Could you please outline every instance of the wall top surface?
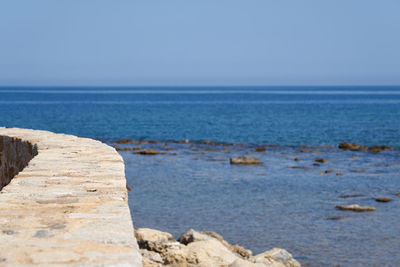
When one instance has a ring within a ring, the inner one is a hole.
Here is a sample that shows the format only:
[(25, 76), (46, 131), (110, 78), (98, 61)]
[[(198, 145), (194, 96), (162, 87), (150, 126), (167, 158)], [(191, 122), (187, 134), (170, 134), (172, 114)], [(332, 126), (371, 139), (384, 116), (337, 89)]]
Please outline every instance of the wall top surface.
[(44, 131), (0, 127), (0, 135), (19, 138), (37, 145), (38, 153), (21, 172), (12, 179), (0, 192), (0, 266), (43, 265), (109, 266), (142, 266), (141, 258), (135, 237), (127, 199), (124, 163), (121, 157), (113, 148), (95, 140)]

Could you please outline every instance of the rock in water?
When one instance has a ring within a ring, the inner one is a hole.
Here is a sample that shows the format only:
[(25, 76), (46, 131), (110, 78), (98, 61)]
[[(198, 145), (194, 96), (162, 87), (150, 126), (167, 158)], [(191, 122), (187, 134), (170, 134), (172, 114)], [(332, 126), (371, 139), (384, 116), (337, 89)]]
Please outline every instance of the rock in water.
[(358, 212), (362, 212), (375, 211), (376, 209), (375, 207), (369, 206), (360, 206), (356, 204), (351, 204), (353, 205), (342, 205), (336, 206), (337, 209), (342, 210), (346, 210)]
[(141, 140), (136, 140), (138, 141), (133, 141), (133, 144), (138, 145), (144, 145), (149, 143), (149, 141)]
[(326, 159), (321, 158), (317, 158), (316, 157), (315, 162), (324, 163), (326, 162)]
[(341, 142), (343, 143), (340, 143), (338, 147), (341, 149), (346, 150), (358, 151), (359, 150), (365, 150), (369, 147), (365, 146), (363, 146), (352, 143), (345, 142)]
[(129, 144), (133, 143), (133, 140), (129, 139), (121, 139), (116, 142), (119, 144)]
[(371, 146), (369, 149), (369, 151), (373, 153), (377, 153), (383, 150), (392, 150), (393, 148), (389, 146)]
[(328, 217), (327, 220), (334, 220), (332, 221), (339, 220), (344, 218), (346, 217), (340, 216), (334, 216), (332, 217)]
[(309, 149), (301, 149), (300, 152), (303, 153), (318, 153), (318, 151)]
[(159, 152), (154, 150), (148, 149), (144, 149), (137, 152), (133, 152), (136, 154), (147, 155), (158, 155), (159, 153)]
[(373, 198), (375, 201), (380, 202), (389, 202), (393, 200), (391, 198), (379, 197), (377, 198)]
[(245, 156), (241, 156), (239, 157), (234, 157), (230, 158), (230, 164), (241, 164), (245, 165), (260, 164), (264, 164), (256, 158), (253, 158)]

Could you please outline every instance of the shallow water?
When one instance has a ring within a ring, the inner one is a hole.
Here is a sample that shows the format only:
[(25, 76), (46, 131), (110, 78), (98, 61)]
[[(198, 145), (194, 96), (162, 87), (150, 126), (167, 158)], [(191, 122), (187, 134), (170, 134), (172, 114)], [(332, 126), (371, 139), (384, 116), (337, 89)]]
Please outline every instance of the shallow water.
[[(304, 266), (326, 266), (336, 264), (344, 266), (396, 266), (400, 261), (400, 246), (398, 222), (400, 218), (400, 197), (395, 195), (400, 189), (400, 151), (388, 151), (377, 153), (343, 151), (332, 148), (311, 148), (318, 153), (300, 153), (301, 147), (267, 147), (266, 152), (253, 152), (250, 146), (215, 146), (167, 143), (165, 147), (174, 148), (163, 155), (149, 156), (137, 155), (129, 151), (121, 152), (125, 160), (128, 183), (133, 189), (129, 194), (135, 226), (160, 229), (172, 233), (176, 238), (191, 228), (218, 232), (231, 243), (238, 243), (256, 253), (275, 247), (287, 248)], [(229, 164), (229, 157), (239, 155), (246, 155), (260, 159), (264, 164), (260, 166), (238, 166)], [(374, 212), (359, 213), (336, 210), (335, 205), (355, 204), (373, 206), (378, 209)], [(377, 203), (372, 197), (391, 197), (393, 201), (386, 203)], [(139, 146), (163, 151), (164, 145), (151, 144)], [(328, 160), (318, 166), (314, 166), (316, 157)], [(326, 169), (334, 172), (326, 174)], [(178, 153), (177, 157), (170, 153)], [(336, 176), (339, 172), (344, 176)]]
[[(243, 142), (245, 146), (211, 146), (195, 144), (178, 144), (169, 142), (165, 145), (172, 148), (166, 155), (148, 156), (134, 155), (131, 151), (121, 152), (125, 160), (128, 183), (133, 187), (129, 201), (135, 224), (141, 227), (152, 227), (173, 233), (176, 237), (190, 228), (215, 231), (223, 235), (229, 242), (241, 244), (257, 253), (273, 247), (282, 247), (289, 251), (306, 266), (321, 266), (337, 264), (344, 266), (398, 266), (400, 261), (400, 243), (396, 238), (400, 232), (398, 225), (400, 198), (394, 195), (400, 190), (400, 151), (394, 150), (377, 153), (341, 151), (336, 149), (338, 142), (347, 141), (367, 145), (388, 145), (396, 148), (400, 146), (400, 87), (313, 87), (138, 87), (132, 88), (124, 87), (24, 88), (0, 87), (0, 126), (41, 129), (99, 139), (112, 145), (113, 140), (124, 138), (139, 140), (211, 140), (224, 143)], [(228, 157), (247, 154), (260, 158), (265, 163), (261, 166), (231, 166)], [(337, 204), (375, 205), (377, 211), (369, 213), (357, 213), (334, 210)], [(255, 144), (273, 144), (279, 147), (268, 147), (265, 153), (252, 152)], [(393, 202), (377, 203), (371, 197), (392, 196)], [(301, 145), (316, 146), (308, 148), (319, 153), (300, 153)], [(317, 156), (329, 160), (320, 166), (312, 166)], [(146, 145), (162, 151), (162, 143)], [(343, 199), (342, 195), (362, 195)], [(336, 216), (344, 217), (338, 220), (327, 220)], [(325, 175), (327, 169), (334, 171)], [(335, 176), (340, 171), (344, 176)], [(300, 157), (299, 163), (293, 160)]]

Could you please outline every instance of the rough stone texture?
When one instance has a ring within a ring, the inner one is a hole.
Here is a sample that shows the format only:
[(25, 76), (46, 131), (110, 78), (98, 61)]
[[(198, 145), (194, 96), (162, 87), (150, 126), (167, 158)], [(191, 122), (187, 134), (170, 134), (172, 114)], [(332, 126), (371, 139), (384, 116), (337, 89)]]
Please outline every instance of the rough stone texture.
[(215, 267), (213, 266), (223, 267), (300, 267), (300, 263), (295, 260), (290, 253), (285, 250), (276, 248), (255, 256), (249, 251), (238, 245), (232, 245), (223, 239), (223, 237), (213, 232), (199, 232), (191, 229), (178, 239), (179, 242), (172, 240), (170, 234), (156, 230), (144, 228), (139, 228), (137, 231), (137, 238), (143, 258), (143, 267), (157, 267), (161, 266), (176, 267)]
[(21, 139), (4, 136), (0, 136), (0, 190), (9, 183), (14, 176), (20, 172), (37, 153), (37, 148), (29, 142), (23, 141)]
[(252, 252), (249, 250), (244, 249), (244, 248), (239, 245), (232, 245), (225, 241), (222, 236), (214, 232), (208, 231), (201, 232), (190, 229), (183, 235), (178, 239), (179, 242), (186, 245), (193, 242), (203, 241), (207, 241), (215, 239), (217, 240), (232, 252), (238, 256), (244, 258), (248, 258), (252, 256)]
[(135, 235), (137, 239), (138, 242), (142, 241), (153, 242), (162, 242), (175, 241), (173, 236), (169, 233), (147, 228), (136, 228), (135, 231)]
[(270, 265), (273, 266), (277, 266), (296, 267), (300, 267), (300, 264), (294, 259), (293, 258), (291, 254), (285, 250), (279, 248), (275, 248), (273, 249), (260, 254), (256, 255), (253, 260), (256, 263), (263, 263), (268, 266)]
[[(16, 143), (37, 145), (37, 155), (29, 161), (28, 165), (12, 179), (10, 183), (0, 191), (0, 266), (62, 266), (66, 265), (79, 266), (142, 266), (142, 258), (134, 234), (134, 230), (127, 201), (126, 183), (123, 160), (114, 149), (98, 141), (50, 132), (0, 127), (0, 136), (10, 136)], [(20, 158), (29, 158), (23, 145), (16, 150)], [(2, 165), (4, 159), (2, 154)]]

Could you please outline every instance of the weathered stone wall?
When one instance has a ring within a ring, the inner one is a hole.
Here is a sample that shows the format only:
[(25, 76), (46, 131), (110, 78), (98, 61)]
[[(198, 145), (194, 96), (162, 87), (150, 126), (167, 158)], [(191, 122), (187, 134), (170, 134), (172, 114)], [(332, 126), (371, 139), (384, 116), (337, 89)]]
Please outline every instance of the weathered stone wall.
[(21, 139), (4, 136), (0, 136), (0, 190), (10, 182), (12, 178), (22, 170), (28, 163), (33, 157), (37, 155), (37, 148), (29, 142), (23, 141)]
[[(113, 148), (95, 140), (50, 132), (0, 127), (2, 185), (9, 183), (0, 190), (0, 266), (62, 266), (66, 265), (81, 266), (142, 266), (142, 261), (136, 241), (127, 199), (126, 184), (123, 160)], [(12, 173), (18, 174), (10, 180)]]

